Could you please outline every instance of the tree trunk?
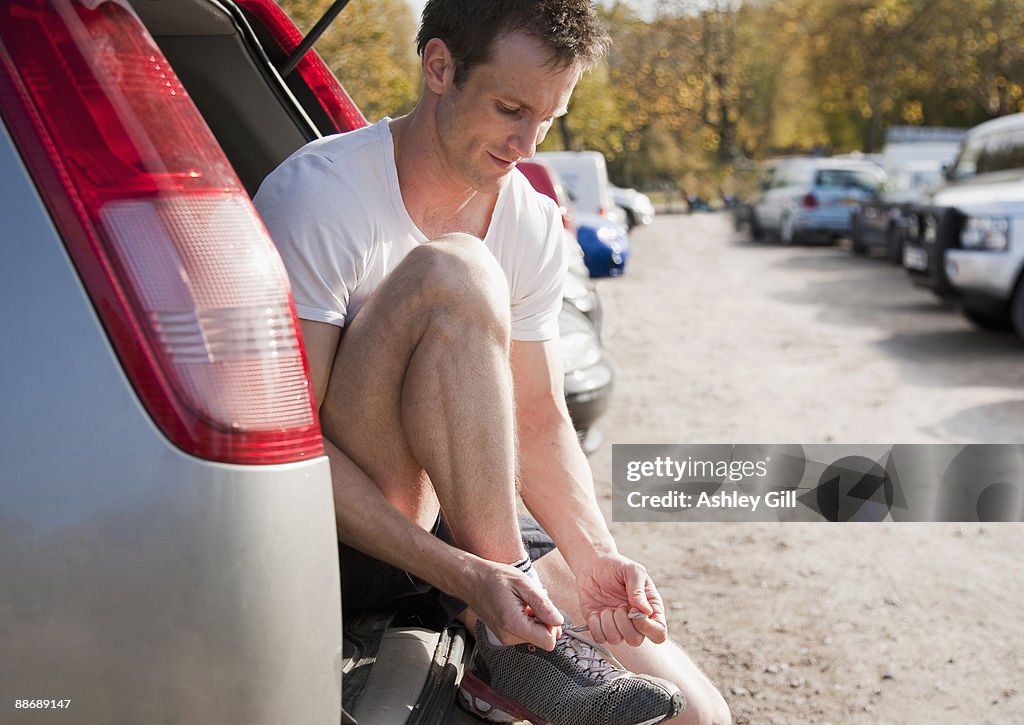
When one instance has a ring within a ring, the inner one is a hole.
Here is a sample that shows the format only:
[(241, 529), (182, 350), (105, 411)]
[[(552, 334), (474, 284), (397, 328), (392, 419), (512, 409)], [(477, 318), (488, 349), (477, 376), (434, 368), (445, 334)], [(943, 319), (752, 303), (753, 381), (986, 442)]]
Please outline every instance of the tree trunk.
[(568, 123), (566, 114), (558, 117), (558, 124), (562, 140), (562, 144), (565, 150), (574, 150), (573, 145), (573, 133)]

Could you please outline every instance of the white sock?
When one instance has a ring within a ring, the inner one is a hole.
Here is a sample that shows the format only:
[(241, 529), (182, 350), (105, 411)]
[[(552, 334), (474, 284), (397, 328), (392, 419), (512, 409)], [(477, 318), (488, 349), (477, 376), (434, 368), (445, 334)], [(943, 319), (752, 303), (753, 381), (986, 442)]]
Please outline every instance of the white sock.
[[(531, 558), (527, 554), (524, 558), (510, 564), (531, 578), (542, 590), (547, 597), (547, 592), (542, 583), (539, 576), (533, 567)], [(487, 638), (492, 646), (504, 646), (485, 623), (484, 628)]]

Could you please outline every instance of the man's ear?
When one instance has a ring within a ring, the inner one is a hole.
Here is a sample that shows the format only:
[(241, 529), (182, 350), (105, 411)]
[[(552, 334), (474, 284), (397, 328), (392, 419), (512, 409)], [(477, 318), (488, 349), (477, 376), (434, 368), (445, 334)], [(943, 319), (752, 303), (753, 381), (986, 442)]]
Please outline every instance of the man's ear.
[(426, 44), (423, 51), (422, 69), (425, 83), (428, 89), (434, 93), (439, 95), (450, 89), (454, 84), (454, 62), (451, 53), (444, 42), (437, 38), (432, 38)]

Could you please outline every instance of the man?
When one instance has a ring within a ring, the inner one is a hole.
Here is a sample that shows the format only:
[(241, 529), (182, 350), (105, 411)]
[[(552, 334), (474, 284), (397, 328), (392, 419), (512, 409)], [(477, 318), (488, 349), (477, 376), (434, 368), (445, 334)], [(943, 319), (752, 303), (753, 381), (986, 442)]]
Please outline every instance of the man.
[[(619, 554), (596, 503), (589, 467), (580, 450), (564, 403), (557, 319), (565, 270), (557, 209), (532, 189), (514, 165), (532, 155), (556, 116), (563, 115), (575, 83), (608, 43), (587, 0), (429, 0), (418, 40), (424, 77), (423, 96), (410, 115), (304, 146), (266, 179), (255, 201), (289, 269), (333, 475), (347, 614), (382, 605), (411, 612), (434, 625), (459, 617), (476, 635), (478, 652), (463, 685), (466, 708), (495, 722), (510, 716), (554, 723), (655, 723), (676, 716), (686, 699), (682, 722), (728, 722), (725, 702), (681, 650), (668, 642), (662, 601), (643, 567)], [(613, 667), (563, 619), (562, 611), (589, 630), (594, 643), (607, 643), (627, 668), (655, 676), (631, 675)], [(550, 541), (531, 522), (521, 531), (516, 512), (517, 483), (525, 506), (559, 546), (533, 566), (523, 540), (535, 556), (551, 551)]]

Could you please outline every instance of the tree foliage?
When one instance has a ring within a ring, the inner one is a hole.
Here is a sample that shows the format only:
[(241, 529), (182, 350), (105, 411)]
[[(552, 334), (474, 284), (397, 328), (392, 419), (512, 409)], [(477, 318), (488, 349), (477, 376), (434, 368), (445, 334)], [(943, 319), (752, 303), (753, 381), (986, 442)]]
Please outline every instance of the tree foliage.
[[(418, 57), (415, 51), (416, 24), (410, 6), (403, 0), (353, 0), (335, 20), (317, 43), (315, 47), (371, 122), (388, 115), (397, 116), (410, 110), (418, 97), (420, 80)], [(334, 0), (277, 0), (303, 32), (308, 32)]]
[[(995, 116), (1024, 110), (1024, 0), (658, 0), (642, 4), (616, 0), (598, 6), (614, 42), (608, 56), (582, 78), (571, 101), (569, 115), (553, 128), (544, 148), (596, 149), (606, 154), (613, 179), (635, 185), (705, 181), (750, 159), (781, 153), (879, 150), (890, 125), (971, 126)], [(409, 110), (420, 88), (418, 64), (413, 48), (414, 22), (405, 0), (354, 0), (317, 47), (370, 119)], [(330, 0), (281, 0), (289, 13), (309, 28)]]

